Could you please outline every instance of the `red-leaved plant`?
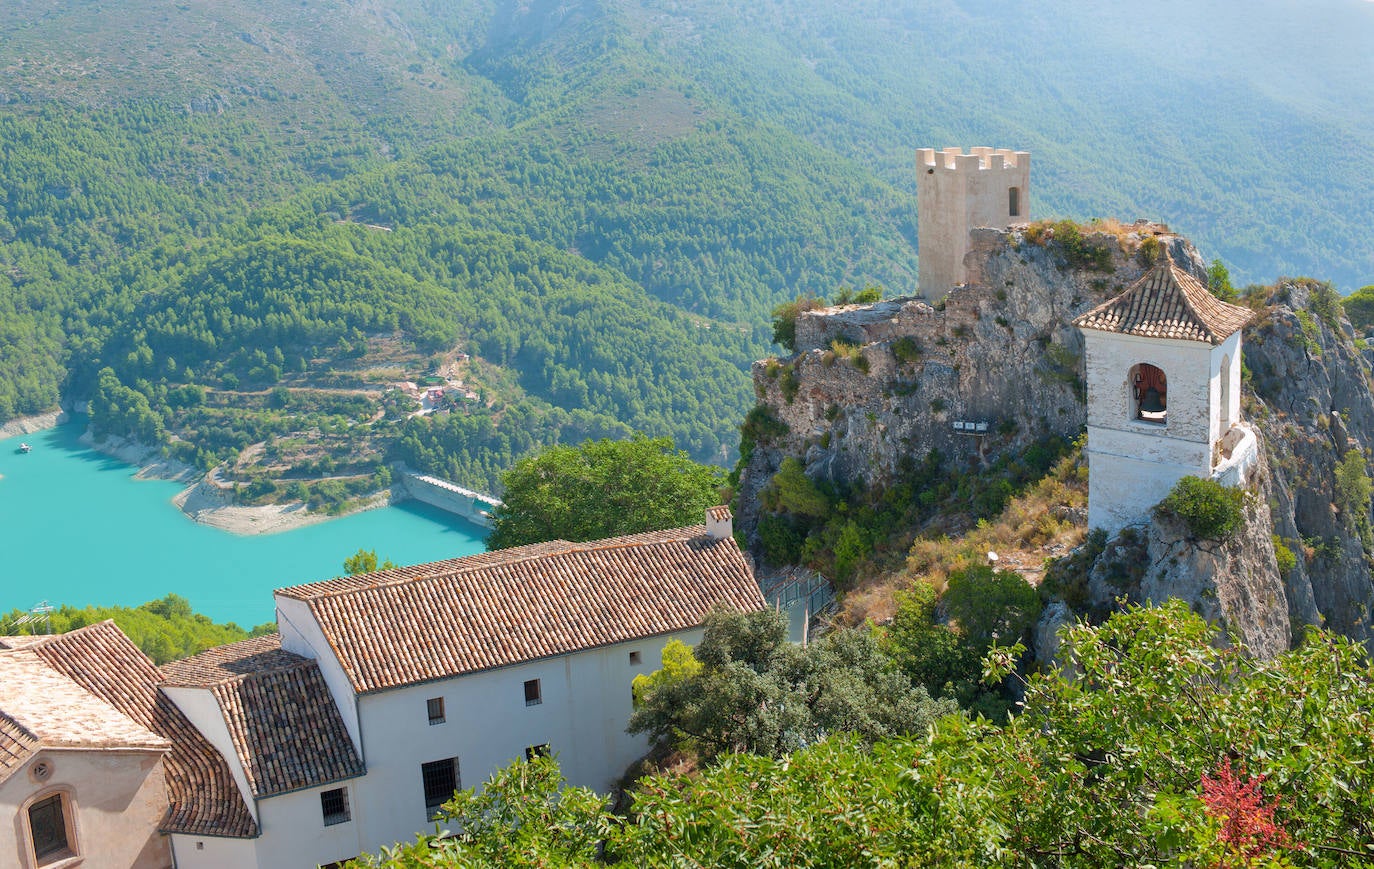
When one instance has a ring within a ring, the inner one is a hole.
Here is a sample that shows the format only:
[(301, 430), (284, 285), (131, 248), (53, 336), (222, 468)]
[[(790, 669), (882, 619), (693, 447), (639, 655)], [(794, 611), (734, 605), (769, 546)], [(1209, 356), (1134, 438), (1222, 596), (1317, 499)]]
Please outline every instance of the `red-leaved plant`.
[(1247, 863), (1281, 849), (1299, 847), (1274, 820), (1274, 813), (1281, 800), (1276, 796), (1266, 803), (1262, 790), (1264, 776), (1247, 776), (1242, 768), (1238, 774), (1232, 770), (1230, 758), (1225, 758), (1217, 765), (1215, 775), (1203, 773), (1201, 777), (1202, 797), (1207, 815), (1221, 821), (1220, 838), (1231, 854), (1238, 856)]

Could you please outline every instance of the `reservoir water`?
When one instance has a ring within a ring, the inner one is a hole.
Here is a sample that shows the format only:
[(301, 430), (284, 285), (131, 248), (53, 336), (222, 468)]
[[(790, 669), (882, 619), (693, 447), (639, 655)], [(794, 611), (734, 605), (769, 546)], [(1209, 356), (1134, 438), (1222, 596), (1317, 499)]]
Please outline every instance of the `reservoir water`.
[[(54, 429), (0, 441), (0, 613), (30, 608), (43, 599), (54, 605), (137, 605), (173, 592), (188, 598), (195, 610), (219, 622), (233, 621), (246, 628), (274, 619), (273, 588), (325, 579), (342, 573), (342, 562), (361, 548), (375, 550), (379, 558), (405, 565), (482, 552), (485, 529), (417, 501), (368, 511), (275, 534), (242, 536), (192, 522), (170, 500), (185, 484), (132, 478), (138, 469), (79, 444), (85, 419)], [(19, 454), (20, 442), (32, 444), (32, 453)]]

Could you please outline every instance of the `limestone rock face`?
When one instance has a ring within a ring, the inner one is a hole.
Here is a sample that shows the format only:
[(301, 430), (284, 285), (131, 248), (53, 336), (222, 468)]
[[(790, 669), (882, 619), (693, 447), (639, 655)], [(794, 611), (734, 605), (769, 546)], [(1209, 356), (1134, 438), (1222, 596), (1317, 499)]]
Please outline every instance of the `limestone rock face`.
[(1223, 540), (1202, 540), (1193, 538), (1183, 523), (1170, 516), (1157, 516), (1144, 528), (1133, 528), (1138, 568), (1126, 583), (1105, 582), (1112, 545), (1095, 564), (1090, 581), (1090, 593), (1095, 605), (1113, 593), (1122, 595), (1134, 604), (1157, 604), (1171, 597), (1183, 599), (1201, 616), (1229, 632), (1258, 657), (1271, 657), (1290, 648), (1293, 639), (1287, 612), (1285, 586), (1275, 563), (1270, 504), (1272, 493), (1268, 468), (1262, 458), (1245, 483), (1249, 492), (1242, 527)]
[(1255, 401), (1246, 411), (1264, 433), (1265, 453), (1272, 475), (1272, 509), (1275, 532), (1296, 555), (1296, 566), (1283, 576), (1288, 613), (1294, 625), (1319, 624), (1368, 643), (1374, 636), (1374, 584), (1371, 580), (1370, 507), (1343, 511), (1336, 494), (1336, 466), (1350, 450), (1361, 450), (1367, 467), (1374, 431), (1374, 396), (1370, 391), (1370, 366), (1352, 342), (1348, 322), (1335, 329), (1314, 310), (1320, 310), (1312, 284), (1297, 282), (1281, 286), (1271, 299), (1269, 316), (1247, 332), (1244, 357), (1251, 376)]
[[(935, 448), (952, 463), (968, 464), (1052, 434), (1075, 438), (1086, 423), (1082, 391), (1082, 340), (1072, 318), (1119, 292), (1144, 273), (1129, 235), (1125, 248), (1115, 235), (1087, 234), (1087, 241), (1114, 252), (1110, 272), (1068, 268), (1055, 247), (1028, 243), (1019, 231), (980, 229), (972, 232), (972, 250), (965, 259), (972, 283), (952, 290), (935, 308), (914, 297), (818, 310), (798, 317), (796, 356), (754, 364), (753, 377), (759, 403), (787, 426), (788, 432), (756, 447), (741, 476), (737, 526), (755, 543), (759, 494), (787, 456), (801, 459), (812, 479), (883, 485), (894, 479), (904, 458), (919, 461)], [(1167, 235), (1161, 238), (1176, 262), (1205, 279), (1205, 265), (1187, 240)], [(832, 350), (835, 341), (858, 348), (849, 356)], [(1154, 235), (1159, 226), (1140, 225), (1139, 235)], [(986, 426), (970, 433), (960, 423)]]

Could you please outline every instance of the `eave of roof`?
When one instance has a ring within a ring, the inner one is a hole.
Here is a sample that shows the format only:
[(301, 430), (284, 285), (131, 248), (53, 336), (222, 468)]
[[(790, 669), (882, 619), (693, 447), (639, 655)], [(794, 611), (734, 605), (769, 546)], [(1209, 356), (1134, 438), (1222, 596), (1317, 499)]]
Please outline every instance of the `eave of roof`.
[(1255, 314), (1250, 309), (1224, 302), (1214, 296), (1195, 278), (1166, 258), (1120, 294), (1076, 318), (1073, 324), (1079, 328), (1144, 337), (1194, 341), (1218, 345), (1247, 324)]

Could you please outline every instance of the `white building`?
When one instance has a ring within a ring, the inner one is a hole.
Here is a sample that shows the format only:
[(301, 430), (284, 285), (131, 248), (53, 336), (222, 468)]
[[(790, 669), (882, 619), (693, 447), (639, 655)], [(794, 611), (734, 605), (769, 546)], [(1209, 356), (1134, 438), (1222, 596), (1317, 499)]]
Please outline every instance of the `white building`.
[(1026, 152), (975, 146), (965, 155), (960, 148), (918, 149), (916, 158), (919, 255), (919, 292), (928, 302), (938, 300), (954, 287), (967, 282), (964, 260), (969, 250), (970, 230), (978, 227), (1005, 228), (1013, 224), (1027, 222), (1030, 211), (1030, 155)]
[(278, 634), (245, 640), (158, 669), (110, 621), (55, 637), (0, 639), (0, 804), (13, 813), (12, 834), (0, 833), (0, 869), (46, 866), (306, 868), (347, 859), (432, 830), (435, 811), (458, 788), (475, 786), (514, 759), (555, 752), (570, 783), (607, 790), (648, 747), (646, 738), (626, 735), (633, 677), (658, 668), (663, 647), (672, 638), (696, 645), (705, 613), (718, 603), (749, 611), (766, 606), (749, 563), (732, 538), (729, 510), (708, 510), (706, 525), (584, 543), (553, 542), (277, 590)]
[(1127, 525), (1147, 521), (1150, 511), (1183, 476), (1211, 477), (1236, 486), (1258, 455), (1255, 434), (1240, 421), (1241, 329), (1253, 316), (1249, 309), (1219, 301), (1196, 279), (1166, 258), (1121, 294), (1074, 320), (1084, 336), (1088, 419), (1089, 525), (1115, 533)]

